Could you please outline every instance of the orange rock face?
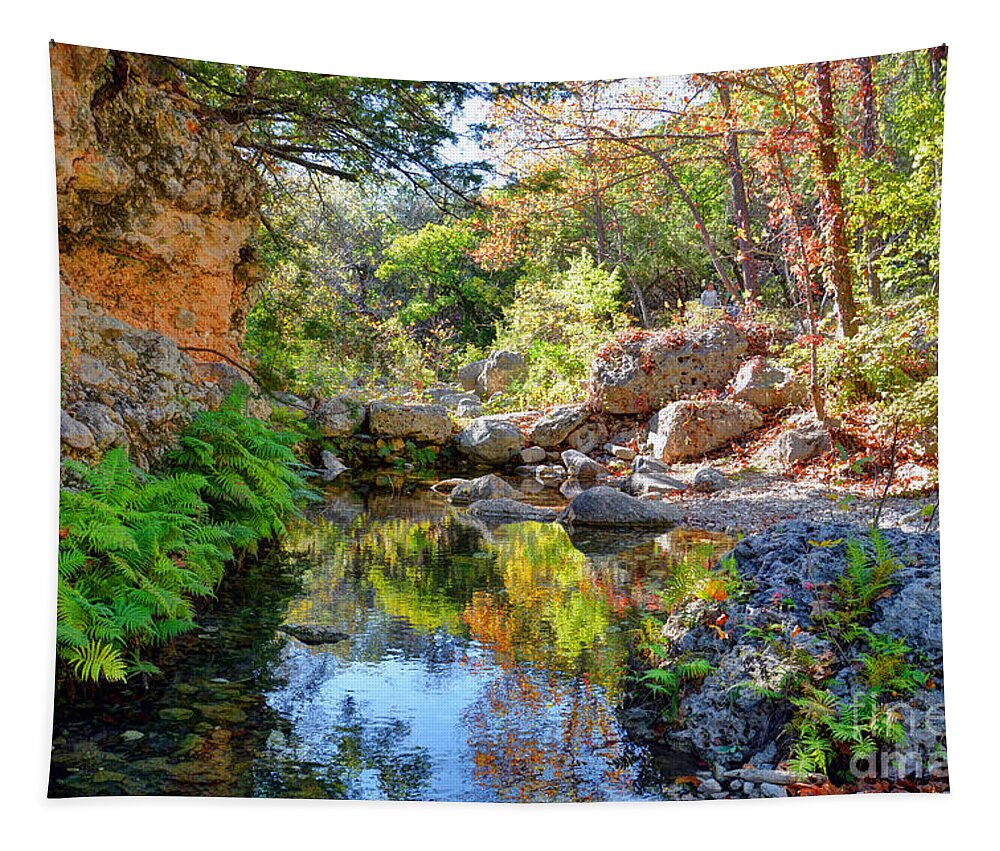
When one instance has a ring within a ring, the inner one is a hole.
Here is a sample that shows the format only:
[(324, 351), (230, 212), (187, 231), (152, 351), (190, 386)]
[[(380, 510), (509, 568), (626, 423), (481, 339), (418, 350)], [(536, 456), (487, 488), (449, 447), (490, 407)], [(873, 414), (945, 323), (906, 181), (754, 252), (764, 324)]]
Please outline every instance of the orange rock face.
[[(135, 328), (158, 331), (182, 346), (214, 350), (237, 357), (246, 313), (261, 277), (249, 243), (258, 223), (259, 181), (234, 147), (235, 130), (222, 120), (206, 117), (185, 94), (180, 78), (169, 64), (160, 58), (58, 44), (51, 51), (61, 275), (65, 286)], [(63, 314), (64, 343), (72, 336), (73, 316)], [(194, 358), (213, 359), (210, 353), (191, 351)]]

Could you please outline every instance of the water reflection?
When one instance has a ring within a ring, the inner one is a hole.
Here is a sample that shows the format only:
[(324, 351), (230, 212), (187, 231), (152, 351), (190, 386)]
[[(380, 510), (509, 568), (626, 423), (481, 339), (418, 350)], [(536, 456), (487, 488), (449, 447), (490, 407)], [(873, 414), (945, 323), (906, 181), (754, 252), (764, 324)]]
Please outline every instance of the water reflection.
[[(621, 539), (590, 535), (582, 552), (559, 524), (521, 523), (489, 531), (470, 523), (440, 500), (400, 496), (372, 503), (345, 523), (342, 508), (333, 522), (323, 520), (298, 529), (291, 545), (310, 556), (304, 591), (289, 607), (289, 622), (331, 626), (351, 634), (351, 641), (314, 649), (291, 642), (282, 667), (288, 685), (268, 695), (269, 705), (292, 722), (291, 744), (300, 759), (326, 764), (338, 763), (347, 706), (370, 731), (393, 729), (395, 747), (344, 785), (347, 797), (414, 797), (444, 800), (574, 800), (617, 799), (655, 795), (659, 788), (639, 783), (651, 756), (629, 741), (616, 716), (627, 673), (628, 619), (638, 610), (658, 606), (657, 590), (675, 560), (695, 546), (720, 547), (728, 542), (679, 531)], [(389, 788), (376, 765), (395, 765), (401, 761), (411, 766), (405, 788)]]
[[(559, 525), (527, 523), (486, 531), (413, 482), (395, 482), (391, 488), (333, 489), (317, 514), (296, 526), (280, 559), (260, 563), (226, 589), (204, 632), (176, 645), (163, 681), (147, 692), (132, 687), (113, 705), (59, 704), (51, 794), (185, 794), (455, 800), (598, 800), (658, 797), (665, 779), (660, 758), (628, 738), (618, 711), (626, 684), (629, 631), (638, 613), (659, 606), (657, 593), (677, 559), (695, 551), (705, 557), (730, 543), (718, 536), (683, 531), (626, 538), (593, 534), (570, 537)], [(310, 647), (275, 630), (281, 622), (334, 628), (350, 635), (350, 640)]]

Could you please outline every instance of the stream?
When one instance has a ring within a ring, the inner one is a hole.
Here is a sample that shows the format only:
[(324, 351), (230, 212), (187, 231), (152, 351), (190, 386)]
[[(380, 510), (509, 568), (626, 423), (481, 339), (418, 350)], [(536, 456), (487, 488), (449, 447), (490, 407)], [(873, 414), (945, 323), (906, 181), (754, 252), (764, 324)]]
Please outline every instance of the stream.
[[(175, 795), (489, 801), (657, 800), (672, 780), (697, 768), (689, 756), (657, 750), (628, 724), (630, 633), (645, 612), (658, 610), (660, 588), (679, 558), (715, 558), (733, 542), (718, 534), (681, 529), (646, 535), (569, 534), (558, 524), (521, 523), (490, 530), (477, 525), (416, 478), (386, 477), (327, 488), (325, 504), (294, 525), (282, 547), (231, 573), (198, 620), (199, 628), (165, 648), (156, 659), (164, 675), (97, 693), (60, 693), (56, 703), (49, 796)], [(282, 629), (314, 631), (324, 627), (349, 637), (328, 644), (304, 643)]]

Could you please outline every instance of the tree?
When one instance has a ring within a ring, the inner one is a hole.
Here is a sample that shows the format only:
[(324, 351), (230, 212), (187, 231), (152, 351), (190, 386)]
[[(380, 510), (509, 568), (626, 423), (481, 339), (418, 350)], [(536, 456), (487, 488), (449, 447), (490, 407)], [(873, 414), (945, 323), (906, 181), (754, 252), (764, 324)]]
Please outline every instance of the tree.
[(819, 112), (815, 122), (817, 134), (816, 175), (819, 192), (821, 230), (824, 237), (827, 281), (836, 299), (838, 319), (838, 332), (841, 337), (852, 337), (857, 331), (856, 306), (853, 294), (851, 270), (846, 239), (846, 214), (839, 175), (838, 138), (835, 120), (830, 62), (820, 62), (815, 65), (814, 80)]
[(481, 239), (466, 219), (444, 223), (430, 222), (416, 232), (401, 234), (388, 246), (376, 274), (379, 280), (387, 285), (388, 294), (397, 294), (403, 303), (400, 316), (404, 326), (418, 326), (436, 322), (443, 323), (459, 334), (461, 342), (482, 346), (492, 340), (494, 323), (499, 317), (502, 309), (510, 300), (517, 268), (499, 271), (485, 270), (474, 261), (473, 254)]
[(377, 176), (400, 178), (445, 207), (466, 199), (479, 183), (483, 163), (450, 163), (442, 158), (441, 145), (458, 140), (450, 120), (469, 97), (486, 90), (474, 84), (395, 80), (301, 72), (200, 61), (169, 59), (168, 63), (181, 72), (189, 95), (202, 109), (221, 117), (238, 128), (237, 145), (251, 153), (255, 165), (274, 175), (280, 162), (353, 182)]
[(737, 114), (731, 99), (728, 84), (717, 81), (715, 88), (724, 110), (726, 121), (725, 143), (727, 168), (730, 176), (738, 252), (738, 259), (743, 274), (744, 290), (749, 296), (754, 297), (758, 294), (757, 271), (746, 186), (737, 130)]

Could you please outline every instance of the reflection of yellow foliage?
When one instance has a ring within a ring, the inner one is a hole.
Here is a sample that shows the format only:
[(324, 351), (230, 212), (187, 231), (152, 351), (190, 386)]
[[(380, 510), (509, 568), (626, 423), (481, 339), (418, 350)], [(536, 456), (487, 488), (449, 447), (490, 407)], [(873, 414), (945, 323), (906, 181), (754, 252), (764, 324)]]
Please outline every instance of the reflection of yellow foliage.
[(377, 602), (381, 609), (394, 616), (406, 619), (416, 629), (428, 632), (438, 629), (443, 629), (457, 636), (464, 632), (460, 607), (443, 594), (425, 592), (415, 583), (407, 580), (395, 581), (389, 580), (381, 569), (373, 568), (369, 573), (367, 578), (374, 588)]
[(613, 617), (605, 595), (586, 556), (574, 548), (562, 527), (528, 523), (505, 527), (487, 547), (495, 557), (504, 582), (503, 593), (485, 592), (474, 596), (463, 616), (473, 636), (490, 646), (498, 655), (501, 664), (510, 664), (517, 660), (567, 672), (577, 672), (586, 657), (586, 667), (605, 688), (615, 689), (625, 653), (624, 645), (604, 648), (601, 653), (590, 653), (606, 640)]

